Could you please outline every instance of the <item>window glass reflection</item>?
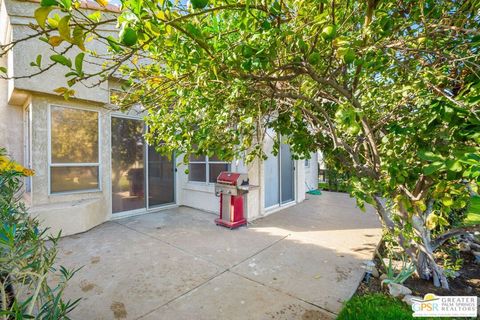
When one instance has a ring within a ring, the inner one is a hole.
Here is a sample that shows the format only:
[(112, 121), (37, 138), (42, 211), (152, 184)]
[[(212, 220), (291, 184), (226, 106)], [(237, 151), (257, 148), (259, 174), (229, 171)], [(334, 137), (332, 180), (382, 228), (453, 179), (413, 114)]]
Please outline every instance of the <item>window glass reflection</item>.
[(113, 213), (137, 209), (145, 207), (144, 160), (144, 147), (143, 134), (144, 126), (143, 122), (139, 120), (116, 117), (112, 117), (111, 126), (112, 136), (112, 209)]
[(97, 166), (69, 166), (65, 167), (51, 167), (51, 193), (60, 192), (67, 192), (83, 190), (94, 190), (99, 188), (99, 170)]
[(98, 112), (53, 106), (51, 108), (51, 159), (52, 163), (98, 163)]

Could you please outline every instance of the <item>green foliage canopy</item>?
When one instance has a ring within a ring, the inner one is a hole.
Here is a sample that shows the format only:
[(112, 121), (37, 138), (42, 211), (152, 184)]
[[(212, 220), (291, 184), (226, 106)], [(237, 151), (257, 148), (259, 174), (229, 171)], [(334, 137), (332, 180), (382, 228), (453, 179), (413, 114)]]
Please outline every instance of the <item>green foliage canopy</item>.
[[(50, 0), (42, 2), (35, 15), (45, 40), (56, 51), (51, 60), (71, 70), (67, 75), (69, 85), (97, 76), (122, 78), (127, 94), (118, 96), (115, 102), (124, 108), (141, 104), (148, 112), (147, 121), (149, 128), (146, 138), (163, 153), (214, 154), (227, 161), (244, 156), (248, 161), (264, 156), (261, 145), (267, 128), (272, 128), (287, 139), (296, 157), (306, 157), (310, 151), (323, 150), (329, 164), (350, 175), (349, 188), (361, 207), (367, 202), (374, 205), (386, 226), (399, 236), (399, 240), (415, 262), (421, 253), (428, 257), (434, 280), (448, 286), (431, 253), (452, 234), (445, 216), (452, 210), (465, 207), (471, 192), (477, 191), (480, 178), (480, 102), (479, 60), (480, 38), (479, 1), (430, 0), (306, 1), (302, 0), (192, 1), (192, 5), (174, 1), (125, 0), (115, 20), (119, 29), (118, 35), (106, 35), (96, 31), (100, 25), (112, 22), (99, 11), (86, 15), (75, 0)], [(72, 61), (55, 48), (63, 41), (88, 52), (84, 42), (92, 36), (110, 47), (111, 55), (100, 72), (87, 75), (82, 68), (83, 55)], [(63, 16), (52, 22), (50, 15), (56, 10)], [(67, 96), (73, 93), (69, 87), (57, 91)]]

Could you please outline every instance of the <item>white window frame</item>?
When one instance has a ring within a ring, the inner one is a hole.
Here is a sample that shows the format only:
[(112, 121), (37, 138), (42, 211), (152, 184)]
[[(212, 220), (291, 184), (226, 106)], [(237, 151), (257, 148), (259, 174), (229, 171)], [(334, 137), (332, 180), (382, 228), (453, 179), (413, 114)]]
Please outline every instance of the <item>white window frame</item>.
[[(33, 167), (32, 162), (32, 105), (30, 102), (24, 109), (24, 163), (26, 167), (31, 169)], [(25, 178), (25, 192), (28, 194), (32, 192), (32, 182), (33, 180), (31, 176)]]
[(306, 168), (310, 168), (310, 159), (305, 159), (305, 164), (304, 164)]
[(216, 182), (210, 182), (209, 180), (210, 172), (209, 165), (212, 164), (227, 164), (229, 167), (228, 171), (229, 169), (230, 171), (231, 164), (230, 162), (217, 160), (213, 161), (210, 161), (208, 156), (205, 155), (205, 160), (190, 160), (189, 163), (188, 167), (189, 171), (189, 173), (191, 169), (190, 164), (205, 164), (205, 181), (194, 181), (190, 180), (189, 175), (188, 173), (187, 178), (189, 183), (200, 184), (212, 185)]
[[(76, 194), (83, 193), (102, 192), (102, 167), (100, 163), (101, 153), (101, 144), (102, 139), (101, 132), (101, 115), (100, 111), (86, 108), (78, 107), (67, 106), (58, 104), (48, 104), (48, 111), (47, 123), (48, 133), (48, 166), (47, 171), (48, 195), (57, 195)], [(51, 116), (52, 107), (56, 107), (70, 109), (86, 111), (93, 112), (97, 112), (98, 130), (98, 161), (95, 163), (52, 163), (51, 133), (52, 127), (51, 128), (52, 123)], [(91, 189), (77, 190), (71, 191), (51, 192), (51, 167), (81, 167), (86, 166), (90, 167), (94, 166), (98, 167), (98, 188)]]

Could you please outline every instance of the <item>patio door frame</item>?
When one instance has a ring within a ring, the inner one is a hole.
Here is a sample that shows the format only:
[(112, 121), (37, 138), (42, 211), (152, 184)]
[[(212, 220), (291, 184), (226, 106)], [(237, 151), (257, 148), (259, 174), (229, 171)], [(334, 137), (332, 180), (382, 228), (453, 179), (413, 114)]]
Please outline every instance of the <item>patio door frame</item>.
[[(292, 179), (293, 187), (293, 199), (290, 201), (282, 202), (282, 184), (283, 178), (281, 173), (282, 169), (281, 145), (284, 138), (279, 137), (280, 141), (280, 145), (278, 153), (275, 157), (277, 158), (278, 166), (277, 172), (278, 176), (278, 182), (277, 186), (278, 190), (278, 203), (267, 207), (265, 205), (265, 195), (263, 198), (263, 203), (264, 211), (267, 212), (273, 211), (276, 209), (282, 208), (296, 203), (297, 183), (297, 162), (293, 159), (291, 160), (293, 165), (293, 181)], [(265, 169), (263, 173), (264, 175), (263, 180), (265, 185), (266, 182), (265, 175)], [(266, 189), (264, 185), (263, 191), (265, 194)], [(262, 163), (265, 165), (265, 162)]]
[(110, 137), (110, 161), (109, 184), (110, 209), (111, 219), (113, 220), (125, 217), (143, 214), (159, 210), (160, 209), (167, 209), (177, 207), (177, 180), (176, 159), (175, 154), (172, 155), (173, 169), (173, 202), (169, 203), (150, 206), (149, 201), (149, 191), (148, 174), (149, 170), (148, 159), (149, 146), (145, 140), (144, 143), (143, 153), (144, 173), (144, 202), (145, 206), (142, 208), (117, 212), (113, 213), (113, 204), (112, 189), (113, 187), (111, 182), (112, 176), (112, 135), (112, 117), (134, 120), (141, 121), (145, 131), (148, 129), (144, 121), (141, 116), (131, 115), (123, 113), (114, 112), (111, 113), (109, 118), (110, 124), (109, 123)]

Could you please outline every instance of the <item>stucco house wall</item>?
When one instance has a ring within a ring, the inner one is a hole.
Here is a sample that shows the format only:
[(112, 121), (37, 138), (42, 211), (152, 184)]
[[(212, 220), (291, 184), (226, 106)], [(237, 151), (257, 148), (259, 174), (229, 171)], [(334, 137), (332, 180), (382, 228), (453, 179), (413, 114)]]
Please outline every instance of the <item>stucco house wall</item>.
[[(24, 155), (23, 152), (23, 111), (21, 108), (17, 108), (9, 104), (8, 98), (12, 88), (12, 81), (0, 80), (0, 146), (9, 146), (8, 151), (10, 156), (23, 162)], [(0, 0), (0, 42), (3, 46), (11, 41), (11, 26), (10, 21), (4, 1)], [(0, 58), (0, 66), (11, 70), (13, 62), (13, 57), (11, 52), (10, 52)]]
[[(130, 212), (112, 214), (111, 157), (111, 118), (116, 112), (109, 103), (110, 91), (118, 87), (118, 83), (114, 81), (107, 81), (94, 88), (87, 88), (78, 83), (75, 87), (76, 96), (67, 101), (53, 93), (54, 89), (64, 85), (63, 72), (53, 69), (32, 78), (9, 80), (0, 80), (0, 146), (6, 147), (10, 155), (18, 161), (33, 168), (37, 174), (31, 179), (31, 191), (26, 190), (25, 198), (32, 214), (39, 217), (53, 234), (62, 230), (63, 236), (85, 231), (106, 221), (127, 215), (143, 213), (160, 210), (159, 208), (143, 209)], [(49, 194), (49, 129), (50, 106), (61, 106), (96, 111), (99, 115), (99, 179), (100, 185), (99, 190)], [(182, 205), (196, 208), (218, 214), (219, 210), (219, 200), (214, 193), (214, 185), (210, 183), (189, 182), (184, 165), (179, 165), (175, 173), (175, 204), (162, 207), (165, 208)], [(7, 43), (10, 37), (17, 39), (24, 36), (30, 32), (26, 25), (33, 21), (32, 14), (38, 3), (12, 0), (0, 0), (0, 42)], [(231, 163), (231, 171), (248, 172), (251, 185), (256, 186), (246, 195), (247, 219), (251, 221), (280, 209), (265, 210), (265, 162), (257, 160), (247, 166), (240, 160)], [(50, 53), (48, 47), (36, 40), (16, 46), (14, 50), (0, 60), (0, 66), (8, 66), (8, 71), (16, 76), (30, 74), (35, 71), (29, 64), (41, 53), (47, 61)], [(290, 205), (303, 201), (305, 197), (305, 181), (316, 178), (312, 157), (310, 169), (305, 168), (304, 160), (295, 160), (295, 200)], [(100, 52), (105, 50), (99, 43), (93, 42), (88, 44)], [(25, 134), (31, 128), (30, 135)], [(112, 32), (106, 27), (105, 32)]]
[[(36, 215), (55, 231), (62, 229), (62, 234), (70, 234), (89, 229), (109, 219), (111, 210), (109, 190), (110, 168), (110, 115), (108, 109), (102, 108), (102, 104), (76, 99), (66, 101), (61, 97), (35, 93), (31, 95), (32, 131), (32, 141), (31, 145), (32, 159), (32, 166), (35, 170), (35, 174), (32, 178), (31, 204), (31, 212)], [(100, 190), (93, 192), (80, 192), (49, 194), (49, 152), (50, 148), (48, 144), (49, 138), (49, 111), (51, 106), (61, 106), (85, 109), (99, 112), (100, 121), (99, 134), (100, 152), (99, 156), (100, 168)]]

